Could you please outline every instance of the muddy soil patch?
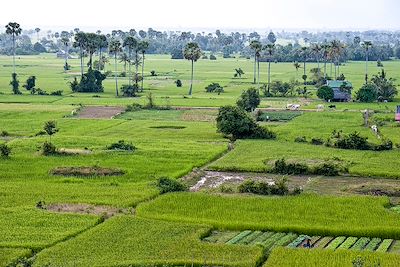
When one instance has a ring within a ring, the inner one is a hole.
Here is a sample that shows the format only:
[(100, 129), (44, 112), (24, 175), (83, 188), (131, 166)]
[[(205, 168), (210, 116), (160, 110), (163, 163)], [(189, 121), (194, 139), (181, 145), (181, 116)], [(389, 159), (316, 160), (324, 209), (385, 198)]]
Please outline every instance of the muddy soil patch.
[(104, 206), (100, 206), (84, 204), (51, 204), (45, 207), (45, 209), (52, 212), (63, 213), (67, 213), (88, 214), (102, 216), (108, 218), (122, 212), (126, 212), (126, 211), (116, 208)]
[(120, 114), (125, 111), (124, 107), (119, 107), (99, 106), (92, 106), (90, 107), (85, 107), (81, 110), (77, 116), (77, 118), (98, 119), (111, 119), (116, 116)]
[(66, 176), (91, 177), (94, 176), (120, 176), (126, 174), (123, 170), (111, 168), (105, 168), (99, 167), (95, 166), (97, 167), (58, 167), (50, 171), (51, 175)]

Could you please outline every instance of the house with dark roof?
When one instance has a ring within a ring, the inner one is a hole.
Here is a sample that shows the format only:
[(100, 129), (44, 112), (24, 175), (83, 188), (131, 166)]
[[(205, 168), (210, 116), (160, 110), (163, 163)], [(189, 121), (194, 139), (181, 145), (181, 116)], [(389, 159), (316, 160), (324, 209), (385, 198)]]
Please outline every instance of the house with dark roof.
[(347, 81), (333, 80), (328, 80), (327, 82), (327, 86), (331, 87), (333, 89), (334, 95), (333, 101), (340, 102), (349, 102), (351, 99), (351, 94), (353, 87), (351, 83)]

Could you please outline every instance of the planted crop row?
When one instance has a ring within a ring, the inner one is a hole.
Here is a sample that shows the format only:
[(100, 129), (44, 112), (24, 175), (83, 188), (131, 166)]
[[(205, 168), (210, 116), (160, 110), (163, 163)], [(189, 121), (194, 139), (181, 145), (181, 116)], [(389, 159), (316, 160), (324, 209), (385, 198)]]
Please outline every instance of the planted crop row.
[(392, 239), (386, 239), (382, 241), (382, 242), (376, 250), (378, 252), (387, 252), (390, 246), (392, 245), (393, 241)]
[(363, 238), (358, 239), (356, 243), (351, 247), (351, 250), (360, 251), (364, 249), (366, 245), (370, 242), (370, 239), (366, 237), (361, 237)]
[(225, 243), (228, 244), (235, 244), (237, 243), (242, 239), (252, 233), (253, 232), (249, 230), (245, 230), (247, 231), (244, 231), (239, 234), (227, 242)]
[(314, 247), (320, 248), (324, 248), (326, 246), (332, 241), (333, 237), (324, 237), (322, 238), (316, 243)]
[(251, 242), (250, 243), (251, 245), (255, 244), (259, 244), (263, 242), (273, 235), (275, 233), (273, 232), (265, 232), (263, 233)]
[(356, 237), (349, 237), (337, 248), (340, 249), (349, 249), (357, 242), (358, 238)]
[(305, 240), (307, 236), (305, 235), (301, 235), (299, 236), (286, 247), (292, 248), (296, 248), (297, 247)]
[(263, 249), (267, 250), (271, 249), (274, 244), (280, 239), (286, 235), (285, 233), (276, 233), (262, 243), (260, 244), (265, 248)]
[(375, 250), (381, 242), (381, 239), (379, 238), (372, 238), (371, 240), (364, 249), (364, 250), (371, 251), (375, 251)]
[(337, 237), (331, 242), (329, 244), (326, 248), (331, 250), (335, 250), (337, 248), (345, 241), (346, 237), (342, 236), (338, 237)]
[(236, 244), (241, 244), (246, 245), (253, 241), (254, 240), (261, 235), (262, 235), (262, 232), (260, 231), (255, 231), (245, 237)]

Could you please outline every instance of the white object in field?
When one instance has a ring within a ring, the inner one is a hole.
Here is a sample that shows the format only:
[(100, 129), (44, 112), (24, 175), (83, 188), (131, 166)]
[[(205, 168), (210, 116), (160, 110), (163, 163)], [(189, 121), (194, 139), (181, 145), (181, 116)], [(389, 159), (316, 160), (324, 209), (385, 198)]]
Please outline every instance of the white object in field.
[(291, 110), (299, 110), (299, 109), (301, 105), (297, 104), (293, 104), (295, 105), (292, 105)]
[(324, 109), (324, 105), (320, 104), (317, 106), (317, 111), (323, 111)]

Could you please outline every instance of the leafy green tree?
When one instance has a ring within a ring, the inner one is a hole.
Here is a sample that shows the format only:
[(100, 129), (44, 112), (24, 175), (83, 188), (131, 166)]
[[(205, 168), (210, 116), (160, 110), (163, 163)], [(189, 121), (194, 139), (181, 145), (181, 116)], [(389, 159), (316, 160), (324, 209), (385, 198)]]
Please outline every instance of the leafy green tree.
[(255, 88), (251, 88), (242, 92), (241, 96), (238, 100), (237, 103), (238, 107), (239, 107), (243, 109), (248, 112), (254, 111), (255, 107), (256, 109), (260, 103), (260, 96), (258, 92)]
[(206, 92), (214, 92), (218, 94), (219, 95), (224, 92), (223, 86), (222, 88), (219, 83), (213, 83), (209, 84), (206, 88), (205, 86)]
[(75, 35), (75, 40), (73, 45), (76, 49), (78, 46), (79, 50), (80, 58), (81, 76), (83, 79), (84, 72), (83, 68), (84, 62), (84, 54), (85, 46), (87, 42), (87, 38), (86, 33), (82, 32), (77, 32)]
[[(273, 81), (271, 84), (271, 93), (275, 95), (279, 95), (278, 94), (282, 97), (285, 97), (293, 88), (293, 84), (292, 84), (288, 82), (277, 81)], [(270, 94), (268, 93), (267, 93), (268, 95)]]
[(11, 148), (6, 144), (2, 143), (1, 145), (0, 143), (0, 155), (5, 158), (9, 157), (9, 156), (11, 153)]
[(225, 106), (220, 108), (216, 121), (217, 121), (217, 127), (218, 131), (226, 135), (231, 135), (234, 139), (247, 138), (272, 139), (276, 137), (274, 133), (270, 131), (265, 128), (261, 127), (255, 122), (253, 118), (242, 109), (238, 107), (234, 106)]
[(6, 30), (6, 34), (11, 35), (12, 39), (13, 51), (13, 73), (16, 73), (15, 59), (16, 53), (16, 37), (20, 35), (22, 31), (22, 30), (19, 23), (14, 22), (10, 22), (5, 26)]
[(108, 48), (108, 41), (106, 36), (101, 34), (98, 34), (97, 41), (98, 48), (99, 54), (99, 63), (97, 66), (97, 70), (100, 71), (102, 70), (101, 66), (105, 66), (105, 58), (102, 54), (103, 50), (104, 49)]
[(144, 74), (145, 56), (146, 50), (148, 49), (149, 45), (150, 45), (148, 41), (144, 40), (143, 40), (138, 43), (139, 49), (142, 55), (141, 74), (142, 72), (141, 85), (141, 90), (143, 93), (144, 85)]
[(39, 43), (40, 42), (39, 33), (41, 30), (40, 28), (35, 28), (35, 30), (37, 34), (37, 43)]
[(318, 44), (313, 44), (311, 48), (312, 53), (314, 54), (317, 61), (318, 74), (318, 78), (320, 78), (320, 59), (322, 51), (322, 46)]
[(51, 139), (52, 135), (56, 134), (59, 130), (57, 127), (57, 125), (55, 121), (49, 121), (45, 122), (45, 123), (43, 128), (45, 132), (49, 135), (49, 141), (51, 144)]
[(243, 70), (240, 68), (236, 69), (235, 70), (234, 77), (237, 78), (241, 78), (243, 74), (244, 75), (245, 74)]
[(294, 62), (293, 65), (295, 67), (296, 71), (296, 81), (298, 78), (298, 71), (301, 67), (301, 66), (298, 62)]
[(22, 93), (19, 89), (19, 81), (17, 77), (17, 74), (16, 73), (12, 73), (12, 79), (10, 83), (10, 84), (12, 87), (13, 94), (18, 95), (22, 94)]
[(35, 94), (36, 90), (35, 91), (36, 81), (36, 76), (31, 76), (26, 80), (26, 84), (22, 86), (27, 90), (30, 91), (31, 94)]
[[(131, 85), (132, 75), (131, 69), (131, 65), (132, 51), (135, 50), (138, 45), (138, 44), (137, 40), (133, 37), (131, 36), (127, 36), (124, 40), (122, 46), (128, 50), (128, 54), (127, 55), (124, 53), (126, 56), (124, 61), (125, 67), (127, 62), (129, 65), (129, 85)], [(126, 71), (126, 66), (125, 68), (125, 73)]]
[(332, 88), (328, 86), (323, 86), (319, 88), (317, 92), (317, 95), (319, 98), (324, 100), (327, 101), (333, 100), (334, 96), (334, 92)]
[(65, 47), (65, 62), (64, 69), (65, 71), (69, 70), (68, 60), (69, 54), (69, 45), (70, 39), (66, 36), (62, 37), (61, 40), (62, 43)]
[(275, 44), (276, 40), (277, 40), (275, 35), (271, 30), (267, 37), (268, 41), (272, 44)]
[(308, 47), (301, 47), (301, 52), (303, 59), (303, 77), (302, 75), (304, 82), (305, 85), (307, 77), (306, 72), (306, 64), (309, 52), (309, 51)]
[(89, 69), (92, 69), (93, 67), (93, 56), (94, 54), (97, 50), (99, 46), (98, 43), (98, 35), (95, 33), (87, 33), (86, 36), (86, 43), (84, 47), (85, 47), (86, 51), (89, 56), (89, 60), (88, 65)]
[(368, 83), (368, 84), (363, 85), (357, 93), (356, 98), (359, 101), (368, 103), (376, 101), (378, 97), (378, 89), (375, 84)]
[(392, 78), (387, 78), (387, 73), (386, 73), (383, 68), (380, 73), (378, 75), (374, 75), (372, 79), (371, 80), (373, 84), (377, 87), (378, 92), (378, 100), (381, 101), (393, 101), (394, 97), (396, 96), (398, 92), (395, 83), (396, 80)]
[(202, 54), (202, 52), (198, 44), (193, 42), (191, 42), (186, 45), (184, 49), (184, 58), (191, 61), (191, 81), (188, 95), (192, 95), (193, 84), (194, 72), (194, 62), (201, 58)]
[(109, 52), (114, 55), (114, 64), (115, 68), (114, 72), (115, 80), (116, 96), (118, 97), (119, 96), (118, 87), (118, 76), (117, 59), (118, 53), (120, 53), (122, 51), (121, 46), (121, 44), (119, 40), (114, 39), (110, 41), (109, 46)]
[(372, 46), (372, 42), (370, 41), (364, 41), (362, 44), (362, 46), (365, 52), (366, 65), (365, 74), (365, 81), (367, 85), (368, 83), (368, 68), (369, 54), (369, 50), (370, 50)]

